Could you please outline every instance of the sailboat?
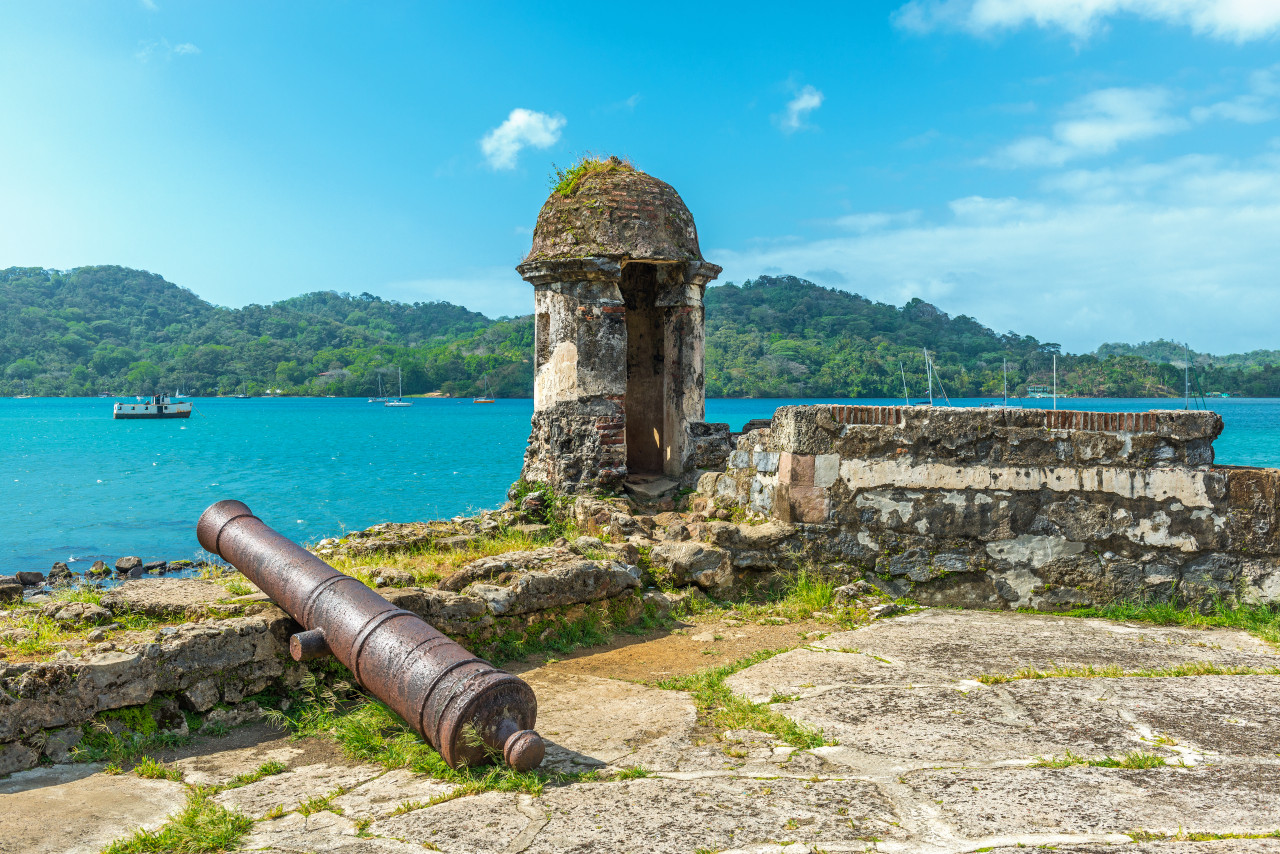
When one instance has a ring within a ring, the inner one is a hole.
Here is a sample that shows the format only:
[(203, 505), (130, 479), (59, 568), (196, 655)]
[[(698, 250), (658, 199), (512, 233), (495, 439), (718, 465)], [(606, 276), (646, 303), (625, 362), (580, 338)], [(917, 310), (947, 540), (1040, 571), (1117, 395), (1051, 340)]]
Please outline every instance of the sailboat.
[(398, 394), (396, 398), (386, 400), (383, 405), (386, 407), (408, 407), (414, 404), (410, 401), (404, 401), (402, 398), (402, 372), (398, 366)]
[(473, 399), (473, 403), (493, 403), (495, 400), (490, 393), (486, 375), (484, 378), (484, 391), (482, 395)]
[(381, 374), (377, 376), (378, 382), (378, 396), (369, 398), (368, 403), (375, 403), (380, 402), (384, 403), (388, 400), (383, 391), (381, 379)]

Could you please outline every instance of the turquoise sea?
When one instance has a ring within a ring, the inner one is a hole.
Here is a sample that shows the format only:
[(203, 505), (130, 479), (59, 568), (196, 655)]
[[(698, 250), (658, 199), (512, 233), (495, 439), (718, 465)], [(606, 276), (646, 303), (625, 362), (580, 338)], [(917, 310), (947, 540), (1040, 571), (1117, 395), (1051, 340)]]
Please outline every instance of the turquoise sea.
[[(388, 408), (359, 399), (194, 399), (195, 414), (188, 420), (114, 421), (111, 400), (62, 398), (0, 399), (0, 575), (20, 570), (47, 571), (54, 560), (92, 561), (136, 554), (147, 560), (201, 557), (194, 533), (195, 521), (206, 506), (226, 497), (245, 501), (266, 523), (298, 541), (309, 542), (381, 522), (442, 518), (502, 504), (507, 486), (518, 476), (533, 407), (527, 398), (479, 405), (468, 400), (416, 399), (412, 408)], [(1226, 429), (1215, 445), (1218, 463), (1280, 467), (1280, 399), (1223, 399), (1209, 402), (1224, 418)], [(897, 400), (752, 400), (708, 400), (707, 421), (728, 422), (738, 430), (747, 419), (769, 417), (779, 405), (825, 402), (896, 405)], [(1180, 400), (1059, 400), (1059, 408), (1113, 411), (1178, 408)], [(1052, 402), (1023, 401), (1028, 408)]]

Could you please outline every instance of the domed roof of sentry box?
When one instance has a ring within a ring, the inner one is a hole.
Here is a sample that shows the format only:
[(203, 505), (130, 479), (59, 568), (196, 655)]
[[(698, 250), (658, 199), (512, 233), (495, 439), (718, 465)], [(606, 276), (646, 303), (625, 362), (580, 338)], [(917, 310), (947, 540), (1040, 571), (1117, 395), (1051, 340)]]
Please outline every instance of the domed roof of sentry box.
[(533, 237), (532, 248), (523, 263), (604, 256), (621, 260), (667, 261), (702, 261), (693, 217), (673, 187), (636, 169), (615, 157), (604, 160), (588, 159), (560, 175), (561, 179), (540, 211)]

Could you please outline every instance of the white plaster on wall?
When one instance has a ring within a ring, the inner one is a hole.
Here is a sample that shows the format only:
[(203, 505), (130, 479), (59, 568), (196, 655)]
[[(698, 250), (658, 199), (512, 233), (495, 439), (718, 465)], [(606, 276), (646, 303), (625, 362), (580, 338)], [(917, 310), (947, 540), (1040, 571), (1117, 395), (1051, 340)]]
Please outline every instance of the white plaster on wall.
[(1171, 535), (1169, 531), (1170, 517), (1162, 511), (1156, 511), (1151, 517), (1138, 520), (1137, 529), (1131, 528), (1125, 531), (1126, 536), (1134, 542), (1146, 545), (1160, 547), (1174, 547), (1185, 552), (1196, 552), (1200, 546), (1190, 534)]
[(1181, 469), (1161, 469), (1141, 470), (1101, 467), (1090, 468), (1060, 467), (960, 466), (937, 463), (911, 464), (905, 461), (847, 459), (840, 462), (839, 475), (851, 491), (889, 487), (948, 489), (1035, 491), (1045, 488), (1060, 492), (1078, 491), (1111, 493), (1128, 498), (1175, 499), (1191, 507), (1212, 507), (1205, 483), (1205, 472)]
[(814, 486), (822, 488), (832, 487), (838, 477), (840, 460), (838, 454), (819, 454), (815, 458)]
[(578, 374), (578, 357), (576, 345), (572, 342), (562, 341), (556, 347), (547, 361), (537, 373), (534, 394), (535, 410), (542, 410), (559, 402), (575, 400), (579, 397), (577, 380)]
[(1081, 554), (1084, 550), (1084, 543), (1069, 541), (1064, 537), (1023, 534), (1013, 539), (988, 543), (986, 550), (992, 557), (1014, 563), (1029, 564), (1036, 569), (1056, 559)]
[(875, 551), (880, 551), (880, 546), (871, 535), (864, 531), (857, 534), (857, 539), (858, 543), (866, 547)]
[[(915, 493), (908, 496), (909, 500), (903, 501), (896, 501), (882, 494), (867, 492), (858, 495), (855, 501), (857, 507), (870, 507), (876, 510), (880, 517), (881, 523), (887, 526), (895, 526), (908, 523), (914, 510), (914, 501), (910, 499), (923, 497), (921, 493)], [(890, 517), (896, 513), (899, 521), (895, 522)]]
[(1018, 595), (1018, 599), (1010, 604), (1015, 608), (1032, 606), (1036, 588), (1044, 582), (1031, 571), (1023, 566), (1000, 572), (992, 572), (991, 575), (1002, 580)]

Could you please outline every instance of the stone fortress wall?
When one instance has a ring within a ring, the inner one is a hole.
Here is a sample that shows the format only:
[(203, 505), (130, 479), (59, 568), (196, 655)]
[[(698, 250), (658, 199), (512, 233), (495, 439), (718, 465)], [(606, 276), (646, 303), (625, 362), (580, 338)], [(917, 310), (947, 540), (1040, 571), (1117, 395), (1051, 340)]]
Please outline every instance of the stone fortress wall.
[(750, 515), (794, 524), (796, 532), (782, 548), (802, 553), (838, 575), (865, 578), (895, 596), (909, 596), (925, 604), (1056, 610), (1128, 598), (1280, 603), (1280, 528), (1276, 527), (1280, 470), (1213, 465), (1213, 441), (1222, 431), (1221, 417), (1211, 412), (1104, 413), (1021, 409), (819, 405), (780, 407), (770, 424), (738, 435), (724, 471), (704, 474), (698, 489), (722, 507), (739, 507)]

